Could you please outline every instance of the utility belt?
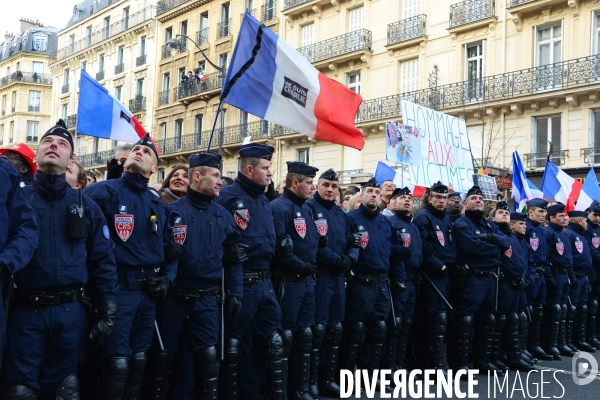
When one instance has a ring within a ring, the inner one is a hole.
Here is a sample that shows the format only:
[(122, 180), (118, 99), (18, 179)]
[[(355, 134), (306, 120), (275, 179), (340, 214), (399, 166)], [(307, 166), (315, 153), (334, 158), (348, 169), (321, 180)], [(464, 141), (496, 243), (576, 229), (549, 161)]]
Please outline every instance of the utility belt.
[(490, 276), (497, 277), (497, 274), (492, 270), (472, 269), (473, 268), (469, 269), (468, 273), (475, 276)]
[(422, 279), (423, 281), (423, 277), (418, 273), (411, 273), (406, 275), (406, 282), (413, 282), (416, 286)]
[(211, 289), (203, 290), (199, 290), (179, 288), (175, 288), (171, 289), (170, 294), (174, 300), (189, 303), (193, 303), (197, 301), (220, 295), (221, 291), (220, 285), (214, 285)]
[(148, 278), (144, 278), (146, 279), (136, 279), (135, 282), (135, 286), (133, 287), (129, 287), (129, 284), (127, 279), (118, 279), (117, 282), (119, 289), (126, 290), (143, 290), (147, 287), (146, 286)]
[(85, 292), (83, 286), (81, 288), (58, 292), (42, 291), (29, 291), (18, 289), (17, 294), (17, 300), (20, 305), (60, 305), (85, 299)]
[(286, 272), (282, 275), (287, 279), (295, 281), (302, 281), (310, 277), (312, 278), (314, 276), (304, 276), (300, 274), (296, 273)]
[(569, 269), (565, 268), (552, 266), (552, 272), (561, 273), (567, 273)]
[(270, 271), (264, 271), (266, 272), (244, 273), (243, 276), (243, 284), (251, 284), (255, 283), (268, 281), (270, 279), (271, 275)]
[(586, 273), (580, 273), (576, 271), (574, 271), (576, 277), (579, 278), (587, 277), (589, 275)]
[(387, 274), (382, 274), (384, 275), (377, 275), (373, 276), (369, 275), (361, 275), (349, 276), (348, 279), (349, 282), (361, 284), (365, 285), (384, 282), (388, 282), (389, 284), (389, 278)]

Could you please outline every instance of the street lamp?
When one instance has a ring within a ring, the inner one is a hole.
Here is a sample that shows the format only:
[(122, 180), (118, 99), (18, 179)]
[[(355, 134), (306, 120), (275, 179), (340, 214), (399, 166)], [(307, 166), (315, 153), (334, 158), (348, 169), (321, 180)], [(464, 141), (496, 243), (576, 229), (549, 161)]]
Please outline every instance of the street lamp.
[[(214, 68), (219, 72), (224, 83), (226, 75), (226, 65), (218, 66), (209, 60), (198, 44), (192, 39), (186, 35), (177, 34), (175, 38), (172, 38), (167, 41), (166, 45), (172, 49), (181, 49), (181, 43), (178, 37), (191, 41), (201, 53), (205, 60)], [(223, 145), (225, 116), (222, 110), (220, 113), (220, 128), (218, 138), (218, 150), (219, 154), (222, 154), (222, 147)], [(218, 109), (219, 111), (223, 103), (221, 99)]]

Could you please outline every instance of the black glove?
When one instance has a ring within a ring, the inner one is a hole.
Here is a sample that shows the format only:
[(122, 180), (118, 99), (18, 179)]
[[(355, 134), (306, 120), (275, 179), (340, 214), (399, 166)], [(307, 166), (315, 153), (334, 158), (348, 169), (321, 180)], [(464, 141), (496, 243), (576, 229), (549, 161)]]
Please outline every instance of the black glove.
[(9, 270), (5, 263), (1, 262), (0, 263), (0, 284), (2, 283), (11, 275)]
[(390, 287), (391, 285), (391, 290), (393, 293), (398, 295), (402, 293), (406, 290), (406, 286), (404, 282), (405, 281), (392, 281)]
[(347, 237), (347, 245), (350, 247), (355, 248), (359, 248), (360, 246), (360, 241), (361, 235), (358, 233), (352, 233), (354, 234), (349, 234)]
[(573, 289), (577, 289), (579, 286), (579, 282), (576, 280), (572, 280), (570, 284)]
[(395, 258), (399, 258), (403, 260), (409, 259), (410, 258), (412, 253), (410, 249), (410, 248), (404, 246), (398, 245), (393, 245), (392, 248), (392, 256)]
[(293, 250), (293, 242), (290, 236), (286, 234), (283, 238), (280, 244), (279, 243), (276, 249), (276, 257), (279, 258), (286, 258), (292, 254)]
[(147, 279), (147, 283), (146, 288), (149, 296), (155, 300), (162, 300), (166, 298), (167, 294), (171, 287), (171, 282), (165, 277), (152, 277)]
[(241, 310), (242, 306), (242, 298), (235, 296), (227, 297), (225, 309), (225, 314), (226, 318), (229, 323), (234, 323), (237, 319)]
[(489, 243), (493, 243), (495, 239), (493, 235), (489, 233), (485, 232), (477, 235), (476, 236), (477, 238), (485, 242)]
[(339, 275), (339, 274), (348, 272), (354, 265), (354, 259), (351, 257), (347, 255), (340, 255), (341, 259), (339, 260), (341, 261), (336, 264), (331, 265), (328, 269), (328, 271), (335, 275)]
[(558, 289), (558, 285), (553, 279), (551, 280), (546, 280), (546, 283), (548, 288), (553, 290), (557, 290)]
[(542, 275), (544, 274), (544, 268), (542, 267), (536, 267), (535, 270), (537, 274)]
[(267, 187), (267, 189), (265, 193), (265, 197), (270, 201), (272, 201), (278, 198), (278, 194), (277, 193), (275, 190), (273, 181), (271, 181)]
[(520, 290), (518, 291), (524, 290), (526, 285), (525, 280), (526, 279), (520, 278), (518, 279), (516, 279), (511, 282), (511, 286), (513, 290)]
[(498, 273), (498, 280), (500, 281), (504, 280), (505, 277), (504, 272), (503, 273), (502, 271)]
[(164, 246), (164, 259), (165, 263), (169, 263), (177, 260), (181, 257), (184, 247), (183, 245), (180, 245), (176, 243), (165, 243)]
[(306, 263), (304, 266), (303, 270), (299, 272), (300, 275), (304, 277), (310, 276), (315, 274), (317, 269), (317, 267), (316, 266), (309, 263)]
[(434, 253), (434, 248), (432, 244), (427, 241), (423, 241), (422, 248), (422, 254), (423, 256), (430, 255)]
[(319, 248), (323, 248), (327, 247), (328, 240), (327, 236), (321, 235), (319, 235), (319, 241), (318, 246)]
[(249, 246), (243, 243), (239, 242), (233, 245), (229, 246), (225, 245), (223, 247), (223, 259), (224, 263), (229, 264), (237, 264), (242, 263), (248, 260), (248, 257), (245, 251)]
[(101, 346), (112, 333), (114, 321), (116, 317), (117, 309), (117, 302), (105, 300), (99, 302), (95, 311), (94, 323), (93, 323), (92, 328), (89, 334), (88, 341), (91, 350), (95, 349)]
[(107, 164), (107, 180), (116, 179), (117, 179), (121, 178), (124, 170), (124, 166), (121, 164), (119, 164), (117, 159), (111, 159)]

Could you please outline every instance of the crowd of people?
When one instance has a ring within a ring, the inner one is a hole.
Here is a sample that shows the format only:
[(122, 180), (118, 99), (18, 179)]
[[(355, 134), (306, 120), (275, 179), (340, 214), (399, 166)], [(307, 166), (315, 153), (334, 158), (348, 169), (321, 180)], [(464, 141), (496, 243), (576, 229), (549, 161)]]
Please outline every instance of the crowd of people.
[(7, 189), (0, 194), (0, 279), (5, 307), (0, 307), (0, 344), (3, 348), (0, 394), (1, 399), (289, 399), (340, 398), (339, 371), (389, 369), (479, 369), (479, 373), (534, 370), (538, 360), (557, 360), (581, 350), (592, 352), (600, 348), (597, 323), (600, 256), (600, 204), (595, 200), (588, 211), (565, 211), (564, 205), (537, 199), (528, 201), (527, 214), (511, 212), (503, 200), (488, 208), (477, 185), (461, 195), (441, 181), (431, 186), (417, 206), (409, 189), (374, 180), (342, 190), (337, 173), (332, 168), (323, 172), (302, 162), (287, 162), (287, 178), (275, 189), (271, 170), (272, 146), (253, 143), (239, 146), (240, 170), (236, 178), (225, 186), (220, 153), (191, 155), (187, 164), (175, 165), (161, 185), (150, 186), (149, 179), (157, 170), (159, 156), (149, 135), (133, 145), (120, 147), (107, 166), (107, 180), (90, 184), (82, 167), (74, 161), (72, 137), (61, 121), (42, 136), (36, 155), (21, 146), (1, 151), (0, 176)]

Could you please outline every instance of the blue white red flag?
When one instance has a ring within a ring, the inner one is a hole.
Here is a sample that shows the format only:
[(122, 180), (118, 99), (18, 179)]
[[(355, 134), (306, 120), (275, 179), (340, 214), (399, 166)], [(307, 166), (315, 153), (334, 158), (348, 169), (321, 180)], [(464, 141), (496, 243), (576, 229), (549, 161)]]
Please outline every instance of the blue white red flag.
[(582, 183), (568, 175), (547, 158), (546, 165), (542, 181), (542, 191), (545, 198), (557, 201), (563, 203), (565, 206), (565, 211), (574, 210), (575, 208), (575, 203), (579, 197), (582, 187)]
[(593, 167), (591, 167), (586, 178), (581, 190), (575, 209), (579, 211), (584, 211), (588, 209), (594, 200), (600, 201), (600, 188), (596, 174)]

